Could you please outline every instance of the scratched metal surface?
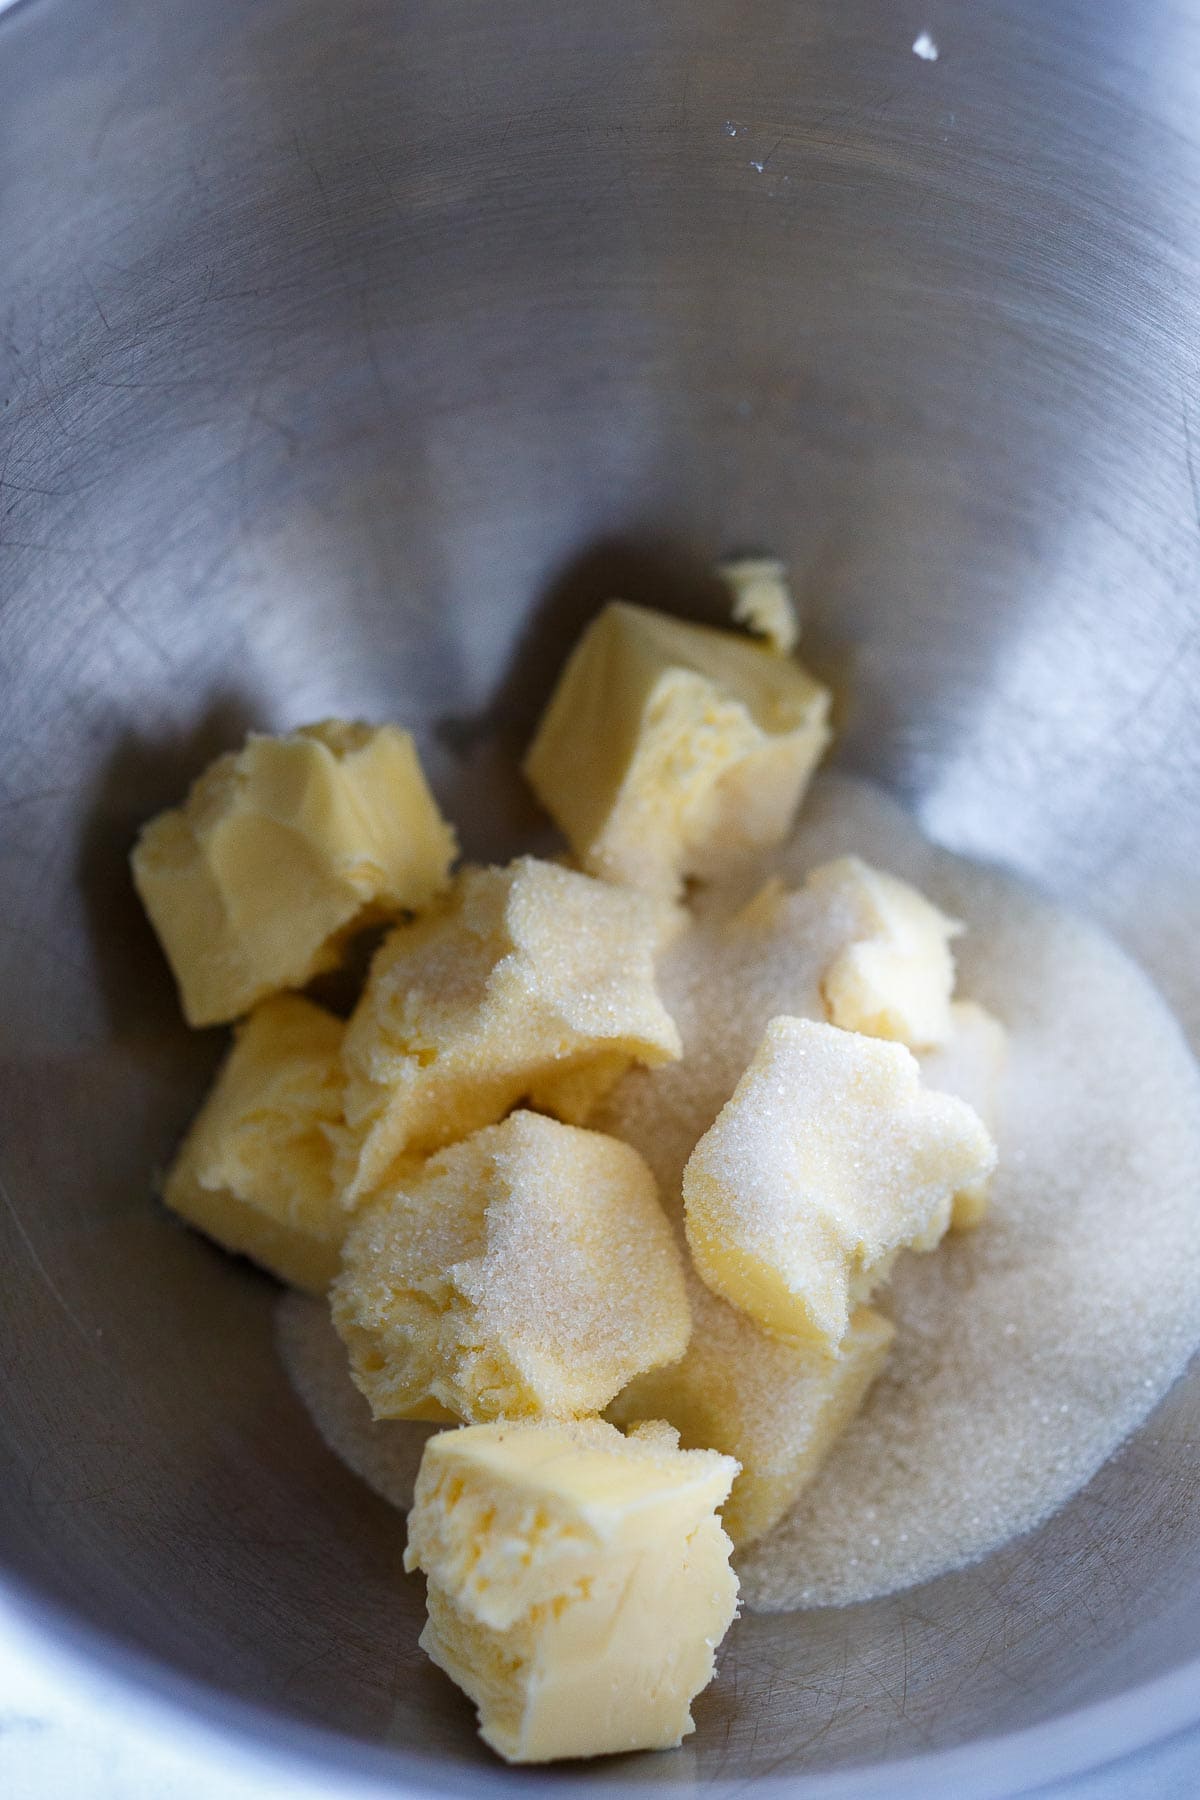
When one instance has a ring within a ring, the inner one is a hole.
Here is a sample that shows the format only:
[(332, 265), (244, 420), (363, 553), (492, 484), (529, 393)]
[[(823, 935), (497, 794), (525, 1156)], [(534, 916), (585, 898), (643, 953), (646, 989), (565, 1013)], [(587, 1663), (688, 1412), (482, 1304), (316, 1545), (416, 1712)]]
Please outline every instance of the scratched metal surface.
[[(271, 1356), (268, 1285), (165, 1222), (147, 1194), (220, 1049), (214, 1034), (189, 1040), (124, 873), (133, 829), (241, 732), (343, 711), (412, 721), (474, 854), (503, 853), (533, 822), (508, 764), (578, 623), (611, 591), (702, 611), (713, 599), (701, 572), (719, 549), (770, 545), (797, 573), (814, 656), (846, 695), (843, 756), (891, 781), (944, 838), (1023, 869), (1110, 922), (1143, 957), (1194, 1030), (1200, 783), (1197, 462), (1200, 421), (1200, 12), (1165, 0), (989, 4), (684, 0), (453, 5), (452, 0), (215, 0), (184, 10), (137, 0), (29, 0), (0, 24), (0, 1259), (0, 1553), (10, 1586), (62, 1642), (257, 1741), (426, 1793), (513, 1787), (475, 1748), (466, 1708), (415, 1651), (420, 1595), (400, 1577), (399, 1525), (322, 1452)], [(889, 1602), (809, 1618), (741, 1621), (684, 1752), (545, 1779), (548, 1786), (840, 1792), (1003, 1794), (1082, 1766), (1200, 1716), (1196, 1387), (1194, 1380), (1058, 1520), (979, 1568)], [(936, 64), (910, 52), (921, 28), (940, 44)]]

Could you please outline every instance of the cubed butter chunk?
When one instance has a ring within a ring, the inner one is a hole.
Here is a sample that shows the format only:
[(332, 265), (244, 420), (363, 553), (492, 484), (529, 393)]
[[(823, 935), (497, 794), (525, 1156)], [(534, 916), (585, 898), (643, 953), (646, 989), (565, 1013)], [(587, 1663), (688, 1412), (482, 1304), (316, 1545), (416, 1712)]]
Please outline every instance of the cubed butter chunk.
[(735, 621), (766, 641), (775, 652), (786, 657), (795, 649), (799, 636), (799, 623), (795, 604), (782, 563), (770, 558), (738, 558), (719, 564), (718, 572), (733, 594), (732, 615)]
[(338, 1268), (340, 1247), (350, 1219), (334, 1188), (331, 1132), (340, 1121), (342, 1081), (340, 1057), (343, 1025), (334, 1015), (298, 996), (284, 995), (262, 1002), (238, 1028), (235, 1041), (166, 1178), (162, 1197), (173, 1210), (230, 1250), (243, 1253), (292, 1284), (316, 1293), (324, 1292)]
[(299, 987), (338, 962), (346, 934), (364, 922), (422, 908), (444, 885), (456, 849), (453, 831), (441, 817), (423, 776), (412, 738), (404, 730), (329, 720), (281, 737), (251, 735), (242, 751), (221, 757), (195, 782), (183, 807), (161, 813), (145, 827), (131, 858), (135, 883), (175, 975), (187, 1021), (195, 1027), (233, 1020), (272, 992)]
[(654, 987), (654, 957), (663, 939), (678, 926), (674, 908), (528, 856), (505, 868), (467, 869), (444, 905), (424, 918), (397, 928), (380, 947), (345, 1039), (346, 1121), (338, 1176), (353, 1198), (376, 1187), (400, 1152), (429, 1152), (497, 1120), (521, 1099), (578, 1124), (634, 1061), (654, 1064), (679, 1057), (679, 1036)]
[(943, 1043), (950, 1033), (950, 1004), (956, 972), (949, 942), (963, 930), (911, 885), (850, 855), (813, 870), (804, 884), (843, 924), (847, 943), (825, 969), (821, 988), (830, 1022), (843, 1028), (901, 1042), (916, 1050)]
[(781, 1519), (819, 1469), (836, 1440), (859, 1409), (885, 1361), (895, 1330), (889, 1321), (870, 1307), (857, 1307), (837, 1353), (830, 1357), (810, 1345), (792, 1345), (762, 1330), (752, 1319), (708, 1290), (694, 1275), (688, 1277), (693, 1334), (685, 1356), (670, 1366), (637, 1377), (609, 1408), (607, 1416), (622, 1426), (645, 1418), (663, 1419), (677, 1429), (684, 1448), (715, 1448), (735, 1458), (742, 1469), (722, 1510), (723, 1527), (737, 1547), (764, 1535)]
[(715, 1651), (737, 1612), (737, 1581), (729, 1565), (730, 1543), (714, 1511), (727, 1495), (738, 1465), (729, 1457), (705, 1450), (680, 1450), (674, 1433), (661, 1424), (624, 1437), (611, 1424), (589, 1419), (572, 1423), (488, 1424), (437, 1434), (425, 1448), (409, 1522), (406, 1567), (426, 1573), (428, 1620), (419, 1642), (431, 1658), (475, 1702), (483, 1740), (508, 1761), (524, 1763), (675, 1746), (694, 1728), (690, 1703), (712, 1678)]
[(593, 623), (569, 659), (524, 764), (530, 783), (584, 867), (593, 874), (655, 893), (674, 896), (687, 876), (712, 877), (726, 871), (742, 854), (780, 842), (828, 740), (828, 691), (801, 667), (738, 634), (686, 623), (622, 602), (611, 602)]
[(461, 1418), (472, 1422), (532, 1416), (569, 1417), (600, 1411), (635, 1374), (678, 1357), (688, 1342), (690, 1323), (681, 1252), (659, 1202), (651, 1173), (637, 1152), (617, 1139), (522, 1110), (443, 1151), (366, 1208), (351, 1230), (332, 1300), (334, 1322), (350, 1353), (352, 1374), (378, 1418)]
[[(951, 1006), (951, 1033), (943, 1045), (921, 1057), (923, 1083), (929, 1088), (955, 1095), (972, 1106), (994, 1137), (997, 1129), (1000, 1092), (1007, 1061), (1008, 1036), (1002, 1024), (982, 1006), (970, 1001), (956, 1001)], [(971, 1229), (982, 1222), (990, 1203), (990, 1181), (984, 1177), (959, 1190), (954, 1197), (951, 1224), (955, 1230)]]
[(682, 1178), (687, 1236), (698, 1273), (709, 1286), (780, 1337), (835, 1353), (847, 1333), (852, 1312), (888, 1274), (898, 1250), (932, 1250), (949, 1226), (953, 1195), (991, 1173), (996, 1151), (980, 1117), (962, 1099), (922, 1089), (918, 1062), (907, 1047), (804, 1019), (778, 1016), (769, 1023), (764, 1039), (728, 1102), (692, 1154)]

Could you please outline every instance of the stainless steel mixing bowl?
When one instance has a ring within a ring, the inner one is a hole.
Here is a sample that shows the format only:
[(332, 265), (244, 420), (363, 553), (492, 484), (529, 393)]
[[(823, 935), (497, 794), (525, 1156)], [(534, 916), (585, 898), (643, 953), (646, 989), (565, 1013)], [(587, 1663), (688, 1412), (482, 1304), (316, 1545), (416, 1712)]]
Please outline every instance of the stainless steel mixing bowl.
[[(490, 0), (215, 0), (180, 8), (139, 0), (28, 0), (0, 19), (0, 1023), (1, 1547), (5, 1586), (56, 1635), (236, 1729), (421, 1793), (524, 1788), (477, 1749), (466, 1704), (415, 1650), (421, 1594), (399, 1571), (404, 1528), (323, 1450), (272, 1354), (270, 1284), (164, 1218), (149, 1185), (204, 1086), (220, 1037), (189, 1035), (125, 873), (134, 828), (249, 725), (279, 727), (334, 712), (411, 721), (473, 854), (503, 854), (535, 823), (510, 762), (580, 621), (609, 593), (705, 612), (716, 552), (765, 546), (788, 559), (808, 613), (808, 648), (845, 697), (841, 756), (902, 791), (943, 839), (1019, 868), (1114, 927), (1197, 1029), (1200, 839), (1200, 8), (1167, 0), (741, 0)], [(1193, 1377), (1061, 1517), (977, 1568), (883, 1603), (805, 1617), (743, 1619), (685, 1750), (542, 1778), (632, 1791), (782, 1782), (789, 1793), (1002, 1794), (1200, 1718), (1200, 1385)], [(936, 63), (911, 52), (922, 28), (939, 44)]]

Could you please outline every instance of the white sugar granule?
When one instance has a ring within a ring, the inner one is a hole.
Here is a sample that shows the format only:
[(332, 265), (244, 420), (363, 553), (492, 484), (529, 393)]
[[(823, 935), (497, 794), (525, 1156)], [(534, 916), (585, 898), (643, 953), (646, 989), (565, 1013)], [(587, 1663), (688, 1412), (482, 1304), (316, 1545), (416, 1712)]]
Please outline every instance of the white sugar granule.
[[(788, 1518), (739, 1558), (745, 1603), (766, 1610), (850, 1602), (899, 1589), (975, 1559), (1045, 1519), (1082, 1486), (1161, 1397), (1200, 1340), (1200, 1075), (1168, 1010), (1132, 963), (1106, 937), (1006, 879), (964, 863), (924, 842), (912, 821), (874, 788), (829, 776), (815, 785), (791, 843), (699, 900), (700, 923), (662, 961), (659, 989), (684, 1038), (684, 1062), (628, 1076), (594, 1124), (627, 1137), (652, 1164), (674, 1211), (684, 1162), (748, 1064), (768, 1018), (783, 1011), (822, 1016), (816, 984), (833, 927), (796, 898), (754, 909), (758, 934), (727, 923), (774, 872), (792, 887), (815, 865), (851, 852), (911, 881), (969, 928), (957, 945), (958, 993), (989, 1006), (1010, 1029), (1011, 1061), (996, 1128), (1001, 1160), (991, 1213), (978, 1232), (950, 1237), (934, 1255), (901, 1257), (892, 1286), (878, 1297), (899, 1327), (893, 1357), (864, 1410)], [(375, 1490), (404, 1505), (428, 1426), (372, 1423), (321, 1303), (290, 1297), (280, 1304), (280, 1341), (290, 1376), (328, 1442)]]

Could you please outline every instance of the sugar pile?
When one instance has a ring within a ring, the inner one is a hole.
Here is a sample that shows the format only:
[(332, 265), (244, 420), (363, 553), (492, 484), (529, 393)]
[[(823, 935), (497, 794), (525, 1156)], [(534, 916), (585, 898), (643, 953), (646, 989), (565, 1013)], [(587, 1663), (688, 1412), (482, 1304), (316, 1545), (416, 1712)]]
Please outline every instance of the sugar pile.
[[(787, 1519), (739, 1558), (745, 1603), (762, 1610), (845, 1603), (896, 1590), (973, 1560), (1043, 1520), (1079, 1489), (1160, 1398), (1200, 1340), (1200, 1074), (1170, 1014), (1139, 971), (1106, 937), (1006, 879), (964, 863), (924, 842), (913, 822), (872, 787), (829, 776), (812, 789), (798, 830), (783, 850), (701, 899), (699, 928), (679, 941), (661, 964), (659, 989), (684, 1038), (684, 1062), (628, 1076), (593, 1124), (628, 1138), (649, 1160), (674, 1211), (683, 1164), (749, 1062), (767, 1019), (780, 1011), (822, 1016), (815, 980), (829, 928), (800, 897), (729, 923), (773, 874), (796, 886), (814, 865), (851, 852), (912, 881), (970, 930), (958, 943), (959, 993), (992, 1008), (1011, 1032), (1010, 1070), (997, 1127), (1001, 1159), (991, 1214), (979, 1232), (951, 1238), (932, 1256), (902, 1256), (892, 1284), (876, 1301), (899, 1327), (891, 1360), (866, 1406)], [(427, 1427), (372, 1424), (321, 1306), (289, 1298), (281, 1304), (280, 1339), (289, 1373), (331, 1446), (376, 1489), (403, 1505)]]
[(1087, 1481), (1179, 1375), (1200, 1338), (1200, 1075), (1174, 1020), (1141, 974), (1108, 939), (997, 877), (944, 864), (927, 878), (936, 899), (972, 924), (960, 958), (962, 990), (995, 1010), (1011, 1030), (1011, 1065), (996, 1130), (1001, 1156), (990, 1215), (976, 1234), (950, 1240), (934, 1256), (902, 1258), (883, 1305), (898, 1327), (893, 1357), (866, 1407), (789, 1517), (743, 1559), (742, 1576), (748, 1605), (771, 1610), (851, 1601), (908, 1586), (975, 1559), (1047, 1518)]

